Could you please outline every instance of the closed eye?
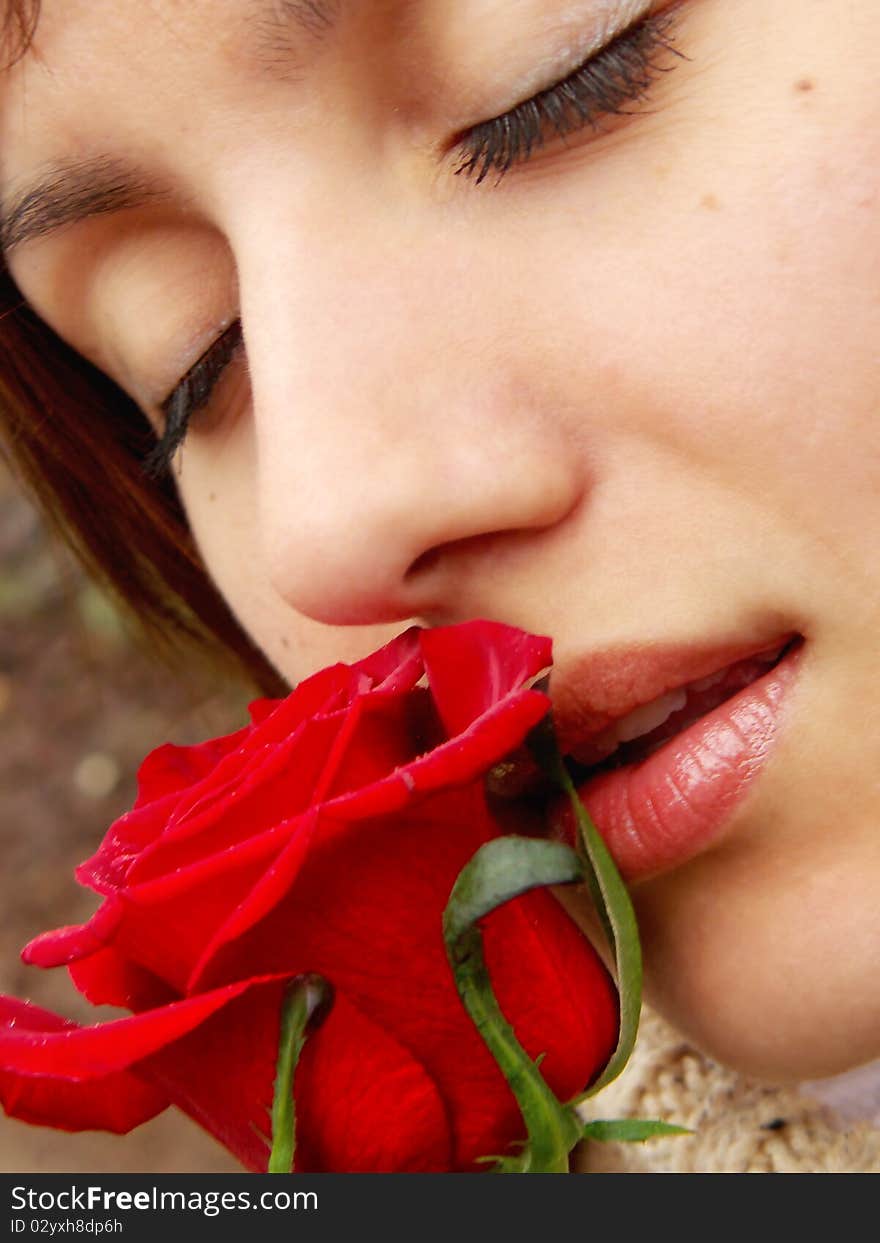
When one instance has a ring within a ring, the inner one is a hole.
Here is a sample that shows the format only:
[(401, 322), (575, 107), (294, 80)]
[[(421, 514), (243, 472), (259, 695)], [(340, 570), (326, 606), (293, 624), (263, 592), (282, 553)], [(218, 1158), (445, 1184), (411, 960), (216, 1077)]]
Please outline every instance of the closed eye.
[(142, 469), (150, 478), (160, 478), (169, 471), (174, 455), (185, 439), (191, 418), (208, 405), (224, 372), (243, 347), (242, 322), (237, 318), (227, 327), (183, 377), (159, 407), (164, 419), (164, 429), (161, 437), (142, 463)]
[(660, 63), (660, 53), (671, 53), (682, 59), (688, 59), (674, 47), (671, 29), (676, 19), (672, 10), (640, 18), (562, 80), (499, 116), (474, 126), (455, 140), (461, 156), (454, 171), (480, 184), (494, 171), (500, 180), (515, 165), (525, 163), (552, 138), (563, 138), (589, 126), (598, 129), (600, 119), (628, 114), (624, 106), (644, 100), (657, 77), (674, 66)]

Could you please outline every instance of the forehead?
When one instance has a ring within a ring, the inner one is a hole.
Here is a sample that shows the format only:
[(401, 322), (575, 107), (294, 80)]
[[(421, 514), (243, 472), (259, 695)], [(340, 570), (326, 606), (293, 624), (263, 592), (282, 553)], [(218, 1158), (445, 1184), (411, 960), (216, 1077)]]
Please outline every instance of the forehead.
[(611, 14), (623, 24), (651, 6), (648, 0), (451, 0), (0, 0), (0, 13), (11, 59), (28, 46), (29, 56), (47, 67), (73, 56), (82, 71), (81, 86), (92, 73), (106, 74), (116, 60), (130, 80), (137, 67), (159, 52), (174, 66), (206, 59), (226, 58), (235, 65), (255, 61), (262, 68), (275, 66), (287, 73), (305, 69), (319, 48), (343, 31), (405, 43), (416, 30), (425, 42), (444, 41), (450, 27), (463, 22), (471, 39), (479, 40), (513, 20), (573, 29), (586, 25), (601, 26)]
[(0, 177), (7, 186), (9, 170), (44, 159), (81, 158), (83, 139), (119, 135), (127, 119), (138, 116), (144, 135), (152, 124), (175, 124), (183, 131), (200, 123), (200, 109), (256, 106), (268, 81), (281, 79), (294, 85), (313, 81), (313, 70), (333, 48), (356, 49), (356, 57), (371, 59), (371, 72), (405, 85), (410, 96), (426, 95), (449, 81), (450, 68), (467, 64), (485, 72), (521, 43), (524, 29), (532, 36), (546, 26), (568, 29), (601, 23), (611, 9), (618, 14), (648, 7), (648, 0), (582, 0), (577, 5), (560, 0), (14, 0), (6, 0), (7, 33), (21, 41), (34, 25), (28, 49), (0, 78)]
[(11, 60), (30, 59), (48, 68), (68, 55), (75, 55), (83, 67), (108, 69), (114, 49), (130, 66), (160, 50), (174, 60), (185, 57), (190, 59), (201, 49), (244, 60), (264, 45), (269, 53), (279, 48), (292, 52), (294, 39), (316, 43), (326, 36), (340, 19), (349, 0), (6, 0), (2, 16)]
[(53, 167), (90, 158), (121, 160), (134, 144), (150, 157), (150, 133), (167, 137), (170, 128), (183, 133), (198, 122), (199, 105), (215, 106), (238, 86), (258, 88), (262, 78), (274, 70), (295, 76), (342, 17), (343, 0), (19, 0), (15, 5), (8, 0), (3, 11), (8, 67), (0, 79), (0, 178), (5, 198), (16, 193), (21, 175), (40, 174)]
[[(192, 83), (207, 91), (251, 76), (254, 80), (273, 74), (291, 80), (304, 77), (323, 48), (356, 23), (361, 29), (404, 28), (413, 14), (430, 7), (434, 0), (261, 0), (4, 0), (0, 0), (0, 12), (7, 45), (7, 69), (0, 80), (4, 119), (19, 127), (40, 110), (46, 110), (53, 124), (77, 109), (97, 125), (112, 118), (91, 110), (96, 100), (135, 99), (140, 92), (164, 104), (182, 103), (181, 122), (193, 104)], [(46, 114), (39, 121), (45, 130)]]

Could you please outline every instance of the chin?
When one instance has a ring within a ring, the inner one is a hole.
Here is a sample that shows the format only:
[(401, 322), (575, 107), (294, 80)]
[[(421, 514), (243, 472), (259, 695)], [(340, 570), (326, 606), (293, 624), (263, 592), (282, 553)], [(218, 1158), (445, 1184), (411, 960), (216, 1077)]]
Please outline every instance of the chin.
[(851, 1028), (840, 1026), (837, 1012), (825, 1013), (821, 1005), (781, 1007), (775, 994), (767, 999), (770, 1005), (762, 1005), (764, 999), (755, 995), (743, 1007), (731, 1008), (727, 997), (716, 1003), (704, 998), (697, 1007), (677, 1006), (665, 991), (656, 995), (650, 980), (646, 985), (645, 1000), (695, 1048), (709, 1058), (752, 1079), (778, 1087), (837, 1076), (880, 1058), (880, 1020), (876, 1013), (857, 1016)]
[(634, 895), (645, 957), (645, 1000), (702, 1052), (723, 1064), (758, 1080), (779, 1085), (833, 1076), (880, 1058), (880, 991), (876, 986), (876, 965), (880, 958), (880, 917), (877, 912), (878, 861), (844, 857), (827, 835), (824, 848), (814, 850), (799, 865), (783, 853), (766, 852), (759, 874), (753, 853), (732, 843), (728, 849), (693, 862), (689, 868), (638, 887)]

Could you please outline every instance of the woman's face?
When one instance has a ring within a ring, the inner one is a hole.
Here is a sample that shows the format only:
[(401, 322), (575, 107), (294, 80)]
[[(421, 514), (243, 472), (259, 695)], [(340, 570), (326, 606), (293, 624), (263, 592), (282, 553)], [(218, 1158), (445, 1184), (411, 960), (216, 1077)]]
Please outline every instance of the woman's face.
[[(632, 882), (645, 940), (650, 1000), (719, 1059), (769, 1077), (820, 1076), (880, 1055), (880, 694), (880, 99), (876, 84), (876, 4), (749, 0), (398, 0), (321, 4), (311, 0), (45, 0), (33, 49), (6, 77), (1, 154), (13, 272), (26, 296), (52, 326), (162, 422), (159, 406), (226, 328), (233, 325), (177, 398), (201, 402), (173, 468), (204, 559), (246, 629), (289, 679), (368, 651), (414, 619), (430, 626), (486, 616), (554, 637), (554, 689), (568, 748), (586, 763), (608, 722), (672, 690), (680, 693), (628, 722), (638, 734), (675, 706), (677, 733), (647, 764), (589, 786), (586, 796)], [(472, 131), (569, 77), (568, 86), (488, 128)], [(601, 117), (601, 90), (621, 115)], [(735, 666), (705, 692), (702, 679)]]

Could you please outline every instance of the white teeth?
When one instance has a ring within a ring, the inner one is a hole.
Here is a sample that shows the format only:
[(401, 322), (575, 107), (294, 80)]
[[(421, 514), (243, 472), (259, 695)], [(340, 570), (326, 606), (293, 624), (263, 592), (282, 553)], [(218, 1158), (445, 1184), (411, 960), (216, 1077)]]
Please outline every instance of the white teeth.
[(665, 722), (672, 714), (685, 706), (687, 698), (685, 690), (680, 688), (669, 692), (646, 704), (637, 708), (616, 723), (614, 728), (617, 738), (623, 742), (628, 742), (650, 732)]
[[(705, 691), (718, 684), (729, 673), (731, 666), (725, 668), (707, 676), (689, 683), (687, 689), (699, 692)], [(779, 658), (787, 645), (783, 644), (774, 648), (765, 650), (754, 655), (751, 659), (761, 663), (774, 664)]]
[[(595, 766), (612, 756), (622, 744), (636, 740), (659, 728), (674, 714), (687, 706), (689, 691), (703, 693), (721, 684), (736, 669), (740, 662), (661, 695), (652, 701), (637, 708), (572, 750), (572, 758), (585, 767)], [(774, 665), (786, 649), (787, 642), (755, 654), (747, 660)], [(729, 696), (759, 675), (752, 666), (745, 665), (739, 672), (748, 676), (733, 677), (726, 691)], [(726, 697), (722, 690), (708, 698), (720, 703)], [(692, 716), (696, 719), (699, 705), (694, 705)], [(701, 711), (708, 711), (707, 707), (703, 703)], [(652, 749), (662, 744), (656, 741)]]

